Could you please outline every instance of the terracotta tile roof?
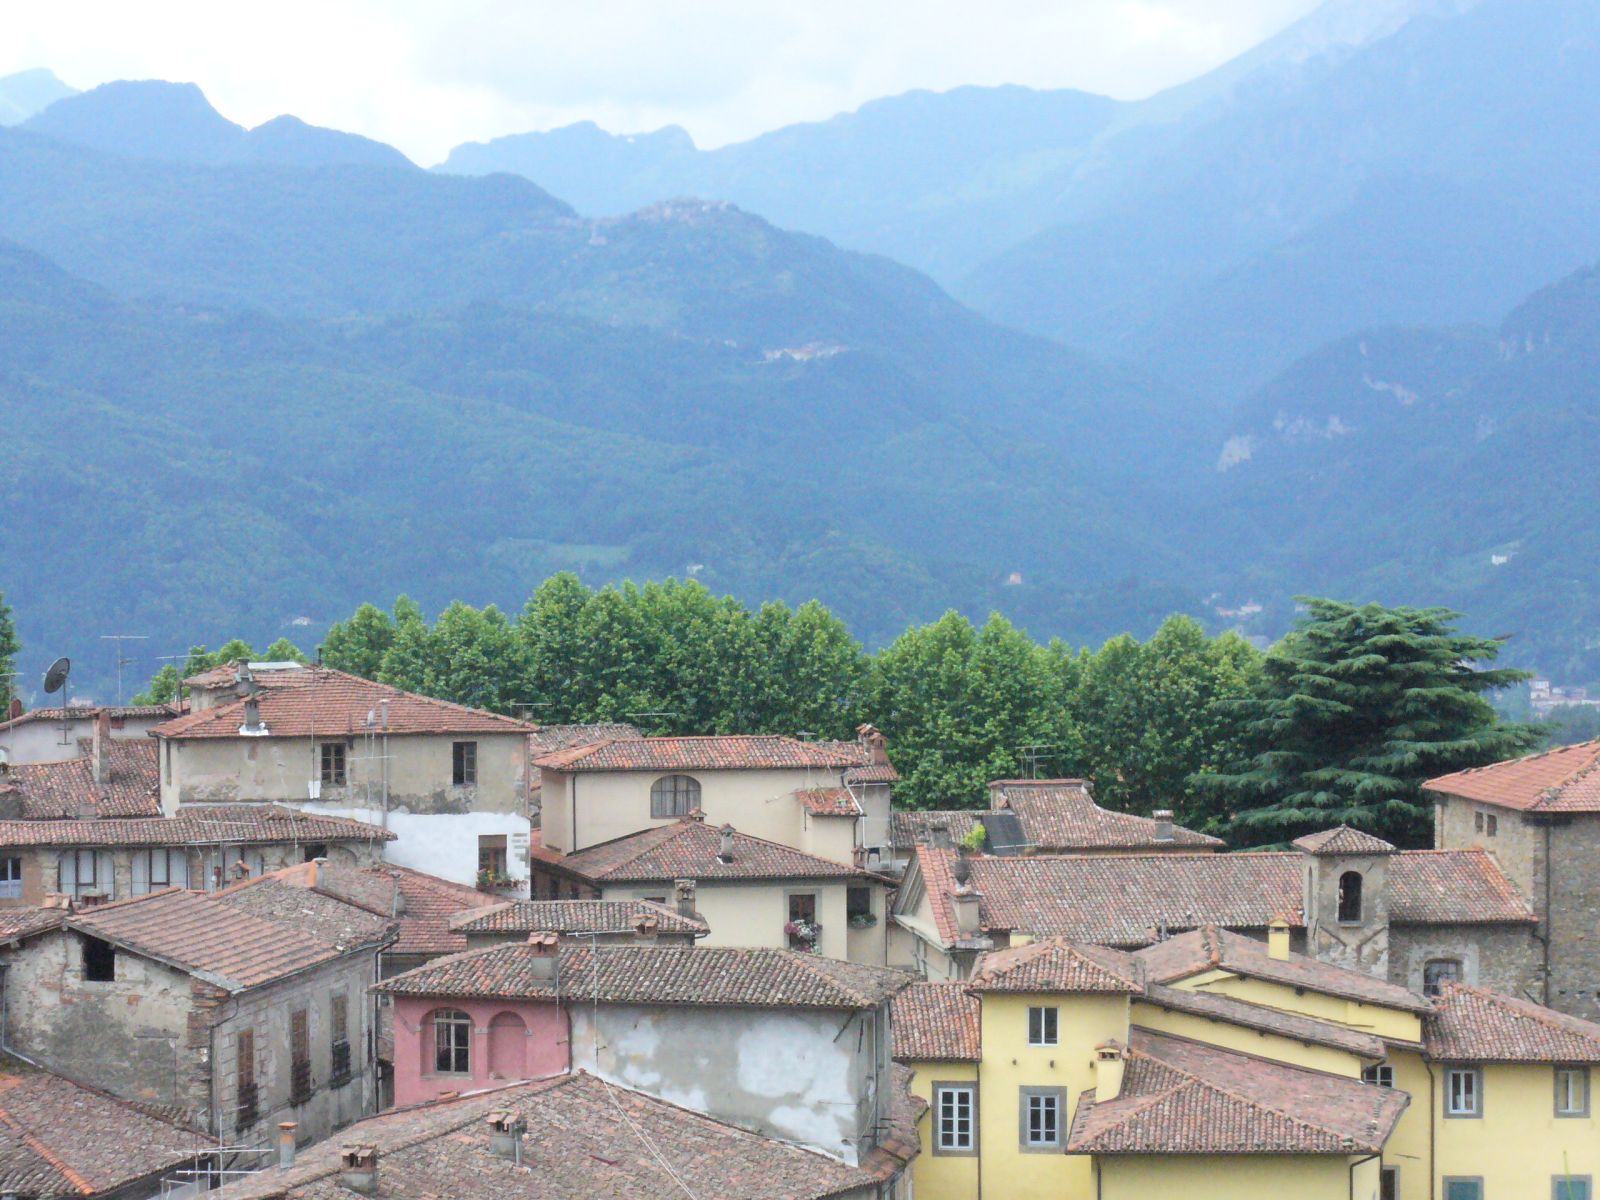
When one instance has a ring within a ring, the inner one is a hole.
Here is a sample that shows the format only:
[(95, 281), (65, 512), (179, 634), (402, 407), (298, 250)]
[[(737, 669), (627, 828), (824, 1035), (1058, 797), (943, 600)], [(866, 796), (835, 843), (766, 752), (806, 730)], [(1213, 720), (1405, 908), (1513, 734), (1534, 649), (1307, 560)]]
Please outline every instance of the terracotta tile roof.
[(1157, 823), (1151, 818), (1104, 809), (1094, 804), (1090, 787), (1083, 779), (995, 781), (990, 784), (992, 808), (1010, 810), (1018, 816), (1029, 842), (1041, 853), (1065, 853), (1095, 849), (1216, 849), (1224, 846), (1222, 840), (1174, 825), (1169, 839), (1157, 839)]
[(259, 687), (298, 686), (308, 680), (310, 668), (296, 662), (252, 662), (232, 661), (182, 679), (184, 686), (196, 689), (212, 690), (234, 686), (238, 681), (240, 667), (248, 667), (253, 680)]
[(536, 758), (535, 765), (565, 771), (685, 771), (692, 770), (846, 768), (870, 765), (869, 749), (858, 742), (807, 742), (779, 735), (726, 735), (694, 737), (658, 737), (605, 741)]
[[(899, 971), (829, 959), (810, 953), (769, 948), (587, 945), (563, 942), (559, 952), (559, 995), (575, 1002), (835, 1009), (874, 1009), (912, 981), (911, 976)], [(556, 997), (557, 982), (533, 977), (537, 948), (522, 942), (480, 949), (440, 959), (382, 982), (374, 990), (395, 994), (452, 997)]]
[(734, 832), (732, 861), (723, 862), (718, 856), (722, 838), (718, 830), (697, 819), (685, 819), (609, 841), (566, 855), (560, 861), (560, 867), (597, 882), (656, 882), (690, 877), (702, 882), (721, 880), (867, 876), (863, 871), (774, 842)]
[(1440, 776), (1424, 784), (1425, 791), (1460, 797), (1510, 809), (1526, 811), (1600, 812), (1600, 739), (1556, 748), (1542, 753)]
[[(1160, 1008), (1347, 1052), (1368, 1059), (1377, 1060), (1386, 1057), (1387, 1045), (1383, 1039), (1340, 1024), (1250, 1003), (1221, 993), (1177, 988), (1157, 983), (1148, 983), (1144, 995), (1137, 1001)], [(1137, 1009), (1132, 1020), (1138, 1025)]]
[(96, 1090), (11, 1060), (0, 1060), (0, 1192), (21, 1197), (98, 1196), (185, 1163), (206, 1148), (202, 1135)]
[(972, 810), (907, 810), (892, 812), (890, 818), (891, 844), (894, 849), (907, 852), (919, 844), (934, 844), (941, 835), (936, 831), (943, 829), (953, 845), (960, 842), (979, 824), (979, 812)]
[(631, 724), (604, 723), (600, 724), (563, 724), (538, 726), (528, 736), (531, 753), (539, 755), (590, 745), (596, 742), (637, 739), (643, 736), (637, 728)]
[[(1089, 943), (1129, 947), (1154, 943), (1159, 929), (1193, 929), (1209, 924), (1236, 929), (1263, 929), (1280, 914), (1294, 927), (1303, 927), (1301, 870), (1305, 859), (1298, 851), (1212, 855), (1116, 855), (977, 857), (970, 860), (972, 883), (981, 894), (980, 921), (983, 930), (1013, 930)], [(1397, 925), (1533, 923), (1532, 909), (1490, 855), (1479, 849), (1403, 851), (1390, 856), (1388, 867), (1390, 920)], [(955, 851), (919, 846), (915, 852), (942, 940), (953, 945), (956, 927), (949, 905)]]
[(1432, 1012), (1424, 1021), (1424, 1046), (1429, 1057), (1437, 1061), (1539, 1063), (1600, 1063), (1600, 1025), (1555, 1011), (1528, 1001), (1460, 983), (1445, 984)]
[[(396, 1200), (493, 1200), (537, 1194), (543, 1200), (681, 1200), (685, 1195), (720, 1200), (818, 1200), (872, 1189), (887, 1176), (870, 1162), (859, 1169), (807, 1149), (749, 1132), (662, 1100), (578, 1072), (449, 1101), (394, 1111), (358, 1122), (331, 1139), (301, 1151), (293, 1169), (258, 1173), (212, 1194), (219, 1200), (348, 1200), (351, 1193), (338, 1184), (340, 1146), (354, 1142), (378, 1148), (381, 1195)], [(490, 1154), (487, 1116), (499, 1110), (525, 1121), (524, 1149), (533, 1170)]]
[(338, 958), (356, 947), (338, 946), (281, 914), (259, 915), (215, 895), (173, 889), (74, 912), (68, 919), (67, 927), (97, 936), (116, 945), (169, 964), (233, 993), (268, 983), (287, 975)]
[(1380, 1152), (1408, 1104), (1408, 1094), (1343, 1077), (1311, 1071), (1142, 1030), (1133, 1031), (1120, 1095), (1101, 1103), (1093, 1090), (1081, 1096), (1068, 1138), (1068, 1152), (1110, 1155), (1198, 1154), (1247, 1154), (1344, 1155)]
[(1264, 942), (1210, 926), (1196, 931), (1184, 933), (1138, 951), (1133, 955), (1143, 966), (1152, 982), (1170, 983), (1214, 970), (1352, 1000), (1413, 1012), (1431, 1012), (1432, 1004), (1423, 996), (1360, 971), (1344, 968), (1296, 953), (1282, 960), (1271, 957)]
[(1305, 836), (1294, 841), (1291, 846), (1304, 853), (1320, 856), (1349, 855), (1387, 855), (1395, 853), (1396, 849), (1394, 845), (1372, 835), (1345, 825)]
[(436, 956), (460, 952), (468, 948), (465, 936), (451, 928), (453, 918), (499, 905), (500, 901), (473, 888), (406, 867), (386, 864), (363, 869), (363, 873), (375, 878), (391, 880), (399, 889), (402, 905), (396, 941), (386, 952), (395, 956), (418, 955)]
[[(280, 672), (281, 678), (256, 694), (262, 721), (271, 737), (297, 737), (350, 735), (362, 732), (369, 713), (382, 713), (381, 705), (387, 700), (388, 732), (392, 735), (427, 734), (532, 734), (537, 727), (511, 718), (414, 694), (325, 667)], [(246, 700), (238, 699), (165, 722), (150, 731), (157, 736), (175, 738), (240, 738)]]
[(13, 765), (8, 775), (22, 804), (17, 816), (25, 820), (132, 818), (160, 817), (158, 747), (151, 739), (113, 738), (107, 744), (108, 782), (95, 782), (91, 758), (92, 739), (78, 739), (78, 758), (64, 761)]
[(310, 843), (393, 840), (396, 835), (376, 826), (344, 818), (307, 813), (275, 804), (200, 805), (181, 808), (177, 816), (129, 819), (40, 821), (0, 821), (0, 847), (50, 846), (71, 847), (173, 846), (231, 844)]
[(568, 935), (594, 933), (614, 934), (631, 933), (639, 916), (649, 916), (656, 921), (660, 933), (705, 935), (710, 930), (703, 920), (684, 917), (670, 907), (642, 900), (519, 900), (487, 908), (458, 913), (449, 920), (449, 927), (460, 934), (523, 934), (546, 931)]
[(859, 784), (892, 783), (900, 780), (900, 775), (890, 763), (877, 763), (850, 768), (845, 772), (844, 779), (845, 784)]
[(935, 982), (919, 981), (897, 993), (891, 1003), (892, 1056), (899, 1061), (981, 1061), (981, 1000), (961, 981)]
[(1136, 994), (1144, 991), (1143, 967), (1132, 955), (1107, 947), (1075, 944), (1058, 937), (984, 954), (978, 961), (969, 983), (974, 992)]
[(75, 706), (65, 709), (59, 707), (32, 709), (11, 720), (0, 722), (0, 734), (38, 721), (92, 720), (102, 711), (108, 713), (113, 720), (124, 720), (128, 718), (155, 718), (176, 716), (182, 707), (177, 705), (133, 706)]
[(804, 809), (812, 816), (825, 817), (854, 817), (862, 815), (861, 805), (847, 787), (796, 790), (794, 795)]
[[(214, 893), (214, 899), (239, 911), (298, 928), (335, 947), (347, 948), (386, 940), (395, 928), (394, 918), (380, 906), (382, 899), (358, 885), (367, 881), (355, 868), (336, 868), (326, 864), (303, 864), (238, 883)], [(340, 889), (331, 876), (346, 873), (357, 886)], [(352, 891), (360, 898), (351, 900)]]
[(0, 909), (0, 945), (7, 944), (56, 928), (65, 920), (67, 913), (65, 909), (28, 906)]

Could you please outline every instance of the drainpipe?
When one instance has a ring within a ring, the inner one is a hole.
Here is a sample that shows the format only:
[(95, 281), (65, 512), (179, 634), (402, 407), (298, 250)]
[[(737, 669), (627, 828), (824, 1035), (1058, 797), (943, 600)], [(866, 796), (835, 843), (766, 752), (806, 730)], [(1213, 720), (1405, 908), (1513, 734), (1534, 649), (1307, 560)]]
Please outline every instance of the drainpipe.
[(1436, 1185), (1436, 1144), (1438, 1133), (1437, 1124), (1438, 1120), (1436, 1082), (1432, 1062), (1424, 1062), (1429, 1078), (1429, 1187), (1428, 1192), (1429, 1200), (1434, 1200)]
[(575, 853), (579, 847), (576, 824), (576, 795), (579, 775), (575, 772), (570, 775), (569, 793), (571, 817), (569, 825), (569, 836), (571, 844), (563, 849), (565, 853)]

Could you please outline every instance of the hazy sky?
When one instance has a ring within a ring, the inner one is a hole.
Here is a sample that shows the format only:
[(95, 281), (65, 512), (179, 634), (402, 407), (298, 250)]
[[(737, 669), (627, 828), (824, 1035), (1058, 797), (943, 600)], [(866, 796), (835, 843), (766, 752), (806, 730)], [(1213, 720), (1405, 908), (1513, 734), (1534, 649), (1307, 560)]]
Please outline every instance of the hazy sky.
[(919, 87), (942, 89), (964, 83), (1075, 87), (1130, 99), (1181, 82), (1251, 46), (1315, 6), (1313, 0), (859, 0), (479, 0), (145, 0), (54, 0), (0, 6), (0, 73), (46, 65), (76, 88), (124, 77), (197, 81), (223, 115), (250, 126), (282, 113), (383, 139), (430, 166), (458, 142), (591, 119), (614, 131), (639, 131), (677, 122), (708, 147), (796, 121), (826, 117), (876, 97)]

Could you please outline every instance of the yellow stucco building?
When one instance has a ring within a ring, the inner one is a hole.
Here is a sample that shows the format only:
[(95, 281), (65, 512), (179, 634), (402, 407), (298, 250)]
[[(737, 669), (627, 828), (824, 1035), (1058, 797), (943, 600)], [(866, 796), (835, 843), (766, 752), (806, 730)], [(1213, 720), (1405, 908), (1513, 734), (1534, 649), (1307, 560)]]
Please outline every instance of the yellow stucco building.
[(1429, 998), (1379, 979), (1290, 952), (1288, 926), (1279, 923), (1266, 943), (1207, 927), (1133, 953), (1051, 939), (987, 954), (967, 982), (921, 982), (900, 995), (895, 1004), (895, 1056), (914, 1068), (914, 1093), (929, 1102), (914, 1177), (918, 1200), (1050, 1197), (1069, 1200), (1310, 1198), (1314, 1200), (1589, 1200), (1600, 1165), (1600, 1133), (1590, 1100), (1590, 1068), (1600, 1062), (1600, 1027), (1518, 999), (1455, 983)]

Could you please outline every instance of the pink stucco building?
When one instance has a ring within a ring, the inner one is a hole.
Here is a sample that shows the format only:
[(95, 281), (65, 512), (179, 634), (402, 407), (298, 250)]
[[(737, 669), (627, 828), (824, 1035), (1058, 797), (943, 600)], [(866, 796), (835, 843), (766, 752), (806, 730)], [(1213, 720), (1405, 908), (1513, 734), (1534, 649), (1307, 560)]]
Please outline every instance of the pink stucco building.
[(570, 1063), (567, 1019), (561, 1006), (548, 1000), (440, 998), (402, 995), (394, 997), (394, 1103), (399, 1106), (436, 1099), (444, 1093), (473, 1091), (517, 1080), (537, 1078), (566, 1071)]

